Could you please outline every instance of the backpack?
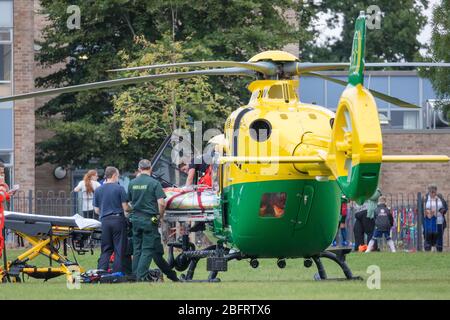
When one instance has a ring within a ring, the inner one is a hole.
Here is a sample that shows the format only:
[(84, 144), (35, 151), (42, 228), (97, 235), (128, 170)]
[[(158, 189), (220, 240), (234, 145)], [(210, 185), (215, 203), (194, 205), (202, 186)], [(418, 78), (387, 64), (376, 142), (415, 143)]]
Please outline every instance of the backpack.
[(384, 205), (379, 205), (375, 210), (375, 221), (376, 229), (382, 231), (389, 231), (391, 227), (391, 223), (389, 218), (390, 214), (390, 210)]

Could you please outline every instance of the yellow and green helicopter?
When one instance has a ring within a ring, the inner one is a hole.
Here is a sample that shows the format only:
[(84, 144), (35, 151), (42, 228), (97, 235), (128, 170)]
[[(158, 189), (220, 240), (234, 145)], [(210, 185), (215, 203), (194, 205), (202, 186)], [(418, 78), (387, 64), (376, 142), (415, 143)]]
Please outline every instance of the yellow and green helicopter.
[[(155, 80), (178, 79), (200, 76), (247, 76), (257, 78), (249, 86), (251, 97), (248, 105), (238, 108), (226, 120), (221, 156), (217, 160), (216, 173), (220, 203), (214, 210), (213, 232), (218, 244), (204, 250), (197, 250), (184, 239), (182, 243), (171, 245), (171, 264), (179, 270), (188, 270), (186, 280), (192, 280), (198, 260), (208, 258), (209, 281), (215, 280), (218, 271), (227, 271), (227, 261), (234, 259), (250, 259), (251, 266), (258, 267), (258, 258), (276, 258), (280, 267), (285, 267), (285, 258), (304, 258), (305, 267), (317, 264), (319, 279), (326, 279), (327, 275), (320, 258), (328, 258), (339, 264), (348, 280), (354, 278), (345, 261), (347, 249), (336, 254), (326, 250), (336, 235), (342, 194), (360, 204), (371, 197), (377, 189), (382, 162), (448, 162), (448, 156), (415, 155), (407, 156), (383, 155), (382, 137), (375, 97), (403, 107), (419, 108), (412, 104), (364, 87), (364, 67), (449, 67), (450, 63), (364, 63), (366, 16), (362, 11), (356, 22), (350, 63), (301, 63), (294, 55), (281, 51), (266, 51), (255, 56), (247, 62), (218, 61), (191, 62), (126, 68), (117, 70), (157, 69), (179, 67), (193, 67), (214, 68), (182, 72), (145, 75), (53, 89), (0, 98), (0, 102), (46, 95), (142, 83)], [(319, 77), (345, 86), (335, 113), (326, 108), (301, 102), (298, 95), (299, 77), (303, 75)], [(316, 72), (349, 68), (348, 83)], [(177, 258), (173, 259), (173, 246), (184, 249)]]

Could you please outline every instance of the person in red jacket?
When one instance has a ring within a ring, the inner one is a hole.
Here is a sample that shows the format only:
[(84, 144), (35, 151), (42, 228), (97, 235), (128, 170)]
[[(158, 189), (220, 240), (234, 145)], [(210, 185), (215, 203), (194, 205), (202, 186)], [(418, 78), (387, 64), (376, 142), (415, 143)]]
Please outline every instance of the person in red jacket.
[(5, 168), (4, 164), (0, 161), (0, 257), (1, 257), (3, 253), (4, 243), (4, 231), (3, 233), (4, 225), (4, 204), (5, 202), (10, 200), (10, 197), (9, 188), (5, 181), (5, 175), (4, 168)]
[[(341, 198), (341, 202), (340, 217), (338, 230), (340, 231), (341, 245), (342, 246), (348, 246), (347, 235), (346, 223), (348, 204), (348, 199), (343, 195)], [(337, 246), (337, 233), (336, 236), (332, 244), (333, 247)]]

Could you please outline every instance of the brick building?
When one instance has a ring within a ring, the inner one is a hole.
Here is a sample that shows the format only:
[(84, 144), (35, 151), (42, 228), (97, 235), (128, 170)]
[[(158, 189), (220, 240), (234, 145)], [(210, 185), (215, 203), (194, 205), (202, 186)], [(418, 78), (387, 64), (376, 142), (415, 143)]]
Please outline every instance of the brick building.
[[(65, 179), (59, 180), (52, 175), (56, 165), (49, 164), (35, 168), (35, 143), (48, 137), (51, 133), (36, 129), (35, 110), (46, 101), (40, 98), (0, 104), (0, 158), (8, 165), (8, 179), (15, 184), (19, 184), (23, 190), (58, 190), (70, 191), (73, 184), (73, 176), (70, 172)], [(34, 91), (34, 78), (52, 70), (43, 70), (37, 67), (33, 57), (37, 49), (34, 43), (40, 36), (40, 32), (45, 24), (45, 18), (37, 14), (39, 7), (39, 0), (0, 0), (0, 95), (7, 95)], [(443, 154), (450, 155), (450, 130), (423, 130), (423, 113), (400, 110), (379, 102), (380, 112), (386, 115), (396, 125), (383, 130), (384, 154)], [(431, 182), (437, 183), (441, 192), (450, 195), (450, 164), (384, 164), (381, 180), (381, 187), (385, 193), (416, 193), (423, 190)], [(416, 103), (425, 107), (425, 100), (435, 97), (428, 80), (419, 78), (415, 72), (388, 74), (375, 72), (370, 74), (367, 83), (377, 90), (408, 100), (412, 95)], [(304, 102), (314, 102), (332, 108), (336, 106), (335, 95), (343, 89), (323, 80), (304, 77), (301, 82), (300, 97)], [(336, 78), (343, 78), (345, 74), (333, 73)], [(290, 51), (299, 50), (295, 45), (286, 49)]]

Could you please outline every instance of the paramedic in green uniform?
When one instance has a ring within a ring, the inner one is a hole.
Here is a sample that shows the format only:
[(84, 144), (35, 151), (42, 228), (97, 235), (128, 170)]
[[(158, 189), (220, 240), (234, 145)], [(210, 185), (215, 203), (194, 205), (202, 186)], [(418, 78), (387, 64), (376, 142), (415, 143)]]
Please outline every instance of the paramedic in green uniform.
[(167, 277), (173, 281), (179, 281), (175, 271), (173, 271), (163, 257), (164, 252), (158, 227), (159, 215), (162, 220), (165, 208), (165, 194), (160, 183), (155, 179), (151, 177), (151, 161), (144, 159), (139, 162), (139, 176), (131, 181), (128, 188), (128, 195), (133, 211), (130, 218), (132, 223), (133, 243), (133, 258), (132, 269), (137, 281), (146, 281), (149, 274), (149, 269), (152, 258), (159, 268)]

